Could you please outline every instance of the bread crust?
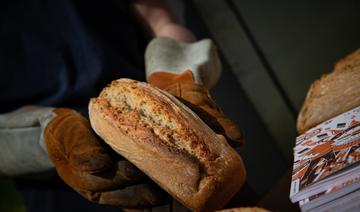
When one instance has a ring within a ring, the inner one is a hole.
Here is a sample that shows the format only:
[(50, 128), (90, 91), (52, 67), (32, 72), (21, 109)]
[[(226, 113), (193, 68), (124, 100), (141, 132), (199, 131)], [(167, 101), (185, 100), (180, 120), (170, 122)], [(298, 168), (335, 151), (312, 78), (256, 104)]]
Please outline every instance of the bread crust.
[(301, 134), (323, 122), (360, 105), (360, 49), (338, 62), (335, 66), (334, 71), (328, 74), (324, 74), (320, 79), (313, 82), (307, 94), (306, 98), (298, 116), (297, 123), (297, 131)]
[(241, 187), (245, 179), (245, 170), (241, 157), (227, 143), (224, 137), (215, 133), (189, 109), (169, 94), (148, 84), (128, 79), (120, 79), (113, 82), (100, 93), (99, 97), (91, 99), (89, 106), (89, 113), (91, 124), (96, 133), (117, 152), (126, 158), (151, 178), (160, 186), (180, 202), (194, 211), (211, 211), (222, 208)]

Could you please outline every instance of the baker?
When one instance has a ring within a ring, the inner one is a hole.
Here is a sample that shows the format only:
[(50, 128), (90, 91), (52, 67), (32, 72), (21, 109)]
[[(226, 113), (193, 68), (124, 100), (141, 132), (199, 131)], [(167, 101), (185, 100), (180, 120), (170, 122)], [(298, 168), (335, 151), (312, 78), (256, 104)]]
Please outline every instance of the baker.
[[(215, 85), (221, 73), (221, 66), (214, 46), (211, 40), (196, 41), (194, 34), (179, 24), (169, 7), (159, 0), (115, 1), (54, 1), (39, 0), (35, 1), (8, 1), (1, 9), (0, 52), (1, 56), (0, 99), (1, 104), (0, 127), (0, 175), (5, 176), (13, 176), (34, 175), (55, 170), (62, 180), (78, 193), (90, 201), (63, 197), (70, 194), (53, 190), (49, 198), (53, 205), (45, 204), (36, 205), (28, 210), (41, 211), (57, 210), (55, 205), (92, 211), (105, 209), (93, 207), (90, 202), (112, 205), (128, 208), (149, 208), (168, 203), (167, 195), (133, 165), (110, 150), (91, 130), (87, 117), (87, 107), (90, 97), (96, 96), (104, 86), (112, 80), (124, 77), (145, 81), (165, 90), (187, 102), (198, 115), (216, 132), (223, 134), (233, 146), (241, 143), (242, 138), (238, 127), (223, 114), (210, 97), (208, 89)], [(143, 65), (144, 35), (152, 39), (146, 50), (146, 74)], [(35, 193), (31, 197), (33, 202), (44, 197)]]

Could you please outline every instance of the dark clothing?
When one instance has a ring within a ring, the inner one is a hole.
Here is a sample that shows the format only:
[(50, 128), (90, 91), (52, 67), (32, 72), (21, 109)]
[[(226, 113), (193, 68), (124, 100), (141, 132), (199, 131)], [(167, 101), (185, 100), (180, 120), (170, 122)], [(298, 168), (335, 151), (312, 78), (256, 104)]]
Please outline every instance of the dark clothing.
[[(129, 10), (129, 1), (120, 0), (114, 1), (108, 0), (104, 1), (86, 0), (8, 0), (1, 3), (0, 12), (0, 113), (7, 112), (26, 105), (41, 105), (57, 107), (68, 107), (73, 108), (87, 115), (87, 106), (90, 98), (98, 95), (101, 89), (112, 80), (123, 77), (144, 80), (143, 53), (144, 42), (141, 38)], [(23, 198), (29, 212), (49, 211), (119, 211), (119, 208), (96, 205), (87, 201), (57, 178), (50, 181), (31, 181), (17, 180), (17, 187)]]
[(130, 14), (128, 1), (101, 1), (89, 0), (85, 1), (63, 0), (13, 0), (2, 2), (0, 9), (0, 100), (1, 106), (0, 113), (16, 109), (18, 107), (31, 104), (61, 107), (70, 107), (85, 112), (90, 97), (95, 96), (99, 93), (100, 89), (112, 80), (122, 77), (143, 80), (144, 76), (140, 38), (135, 27), (135, 23)]

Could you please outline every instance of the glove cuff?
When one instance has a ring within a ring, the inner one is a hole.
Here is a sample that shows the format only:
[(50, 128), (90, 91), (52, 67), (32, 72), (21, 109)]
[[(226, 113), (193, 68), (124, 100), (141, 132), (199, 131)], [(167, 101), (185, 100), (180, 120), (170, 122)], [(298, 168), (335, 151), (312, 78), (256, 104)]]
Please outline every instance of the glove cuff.
[(210, 88), (216, 84), (221, 74), (221, 64), (218, 56), (216, 47), (210, 39), (204, 39), (194, 43), (184, 43), (169, 38), (159, 37), (152, 40), (147, 47), (145, 54), (146, 71), (146, 75), (148, 82), (152, 75), (159, 72), (173, 74), (181, 74), (187, 70), (191, 71), (193, 79), (196, 83)]
[(47, 107), (31, 106), (27, 106), (12, 112), (0, 115), (0, 175), (14, 176), (19, 175), (45, 172), (53, 169), (54, 166), (48, 157), (44, 141), (43, 132), (48, 123), (54, 118), (53, 108)]

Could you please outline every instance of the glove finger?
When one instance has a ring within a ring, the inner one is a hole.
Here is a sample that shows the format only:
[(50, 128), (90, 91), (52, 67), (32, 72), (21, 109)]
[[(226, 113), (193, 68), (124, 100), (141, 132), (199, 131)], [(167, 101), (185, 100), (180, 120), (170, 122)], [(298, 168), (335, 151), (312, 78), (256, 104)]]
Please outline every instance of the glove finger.
[(243, 144), (243, 135), (239, 127), (234, 122), (227, 118), (225, 116), (217, 107), (204, 109), (204, 107), (199, 106), (189, 102), (183, 99), (178, 99), (181, 101), (198, 115), (212, 130), (218, 134), (224, 135), (231, 146), (235, 147), (239, 146)]
[(228, 141), (231, 146), (236, 147), (241, 145), (244, 143), (243, 134), (237, 124), (236, 124), (232, 121), (224, 116), (217, 119), (218, 122), (225, 132), (224, 134)]
[(98, 203), (102, 204), (115, 205), (121, 206), (127, 208), (144, 208), (151, 207), (163, 204), (168, 200), (167, 194), (158, 187), (154, 185), (144, 184), (136, 184), (138, 185), (129, 186), (122, 189), (110, 191), (102, 192), (99, 198)]
[(90, 148), (88, 144), (82, 149), (80, 145), (76, 148), (72, 150), (69, 160), (70, 166), (82, 172), (86, 172), (90, 174), (96, 174), (108, 169), (112, 163), (112, 161), (110, 157), (106, 152), (104, 149), (96, 147), (91, 147)]
[(99, 173), (93, 174), (70, 168), (63, 166), (56, 167), (59, 175), (68, 185), (76, 190), (78, 189), (83, 190), (91, 191), (108, 190), (118, 189), (127, 186), (131, 185), (140, 181), (144, 177), (143, 173), (128, 161), (120, 161), (105, 171)]
[(117, 163), (117, 176), (115, 180), (115, 182), (119, 182), (120, 181), (123, 183), (132, 183), (137, 182), (145, 176), (143, 172), (140, 170), (134, 165), (128, 161), (126, 160), (122, 160)]
[[(234, 147), (240, 146), (243, 142), (243, 134), (237, 124), (225, 116), (225, 115), (215, 103), (213, 102), (207, 104), (197, 105), (191, 103), (186, 101), (183, 101), (186, 105), (192, 109), (207, 125), (217, 133), (224, 135), (227, 139), (229, 144)], [(210, 102), (210, 99), (207, 100)]]

